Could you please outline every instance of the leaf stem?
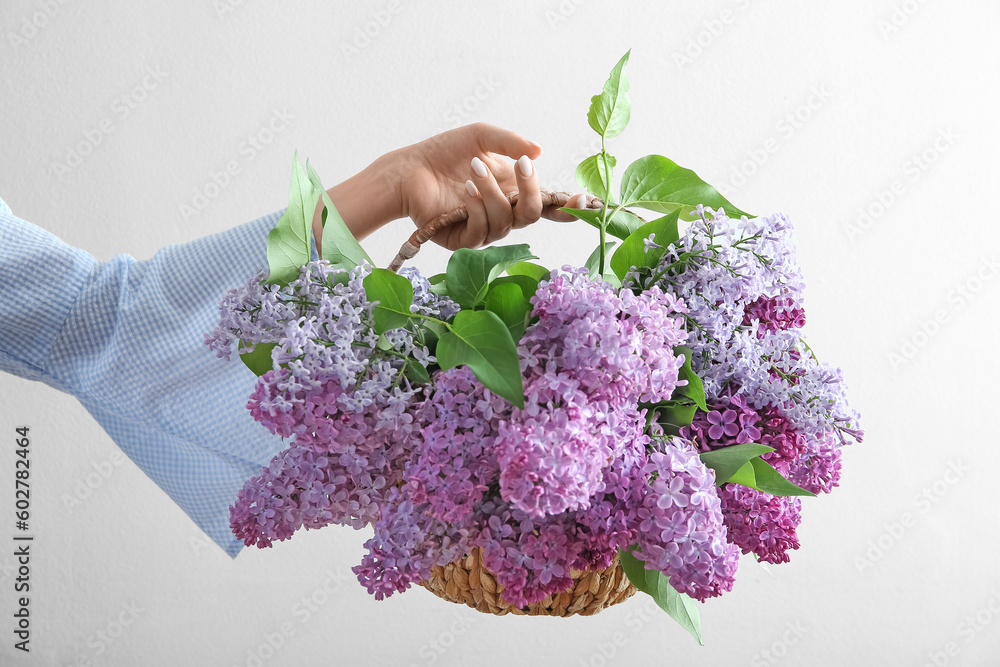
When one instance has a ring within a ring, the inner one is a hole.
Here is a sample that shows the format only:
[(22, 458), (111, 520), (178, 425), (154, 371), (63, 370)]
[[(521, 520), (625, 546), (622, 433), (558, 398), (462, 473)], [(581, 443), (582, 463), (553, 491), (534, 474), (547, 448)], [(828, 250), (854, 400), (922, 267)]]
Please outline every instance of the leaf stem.
[(612, 182), (611, 173), (607, 158), (605, 133), (600, 136), (602, 140), (601, 157), (604, 167), (604, 175), (607, 179), (605, 196), (602, 198), (603, 204), (601, 221), (599, 229), (599, 276), (603, 277), (605, 272), (606, 260), (606, 231), (609, 218), (608, 215), (608, 200), (611, 194)]

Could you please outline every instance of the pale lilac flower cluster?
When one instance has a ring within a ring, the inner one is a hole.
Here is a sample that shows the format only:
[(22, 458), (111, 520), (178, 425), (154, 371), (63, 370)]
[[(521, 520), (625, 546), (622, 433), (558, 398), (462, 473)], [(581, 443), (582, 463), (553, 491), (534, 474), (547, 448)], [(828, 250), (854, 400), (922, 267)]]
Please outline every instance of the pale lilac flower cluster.
[(683, 440), (663, 440), (651, 455), (644, 471), (653, 478), (650, 490), (645, 496), (639, 514), (638, 549), (633, 552), (637, 559), (646, 561), (646, 569), (656, 569), (668, 576), (676, 589), (701, 601), (732, 589), (739, 558), (739, 549), (728, 541), (721, 508), (715, 485), (715, 474), (702, 463), (695, 448)]
[(471, 547), (467, 535), (458, 525), (432, 516), (427, 503), (418, 503), (408, 496), (407, 488), (393, 486), (382, 503), (380, 516), (373, 521), (374, 536), (365, 543), (367, 551), (360, 565), (351, 568), (359, 580), (377, 600), (405, 590), (411, 585), (428, 577), (434, 565), (445, 565), (467, 553)]
[[(337, 398), (346, 411), (362, 411), (372, 404), (390, 404), (395, 388), (400, 387), (403, 358), (411, 355), (428, 365), (434, 361), (426, 347), (419, 345), (409, 330), (395, 329), (384, 334), (390, 350), (380, 350), (372, 313), (373, 304), (366, 299), (363, 280), (372, 270), (366, 263), (349, 271), (332, 267), (328, 261), (320, 260), (303, 265), (299, 278), (283, 287), (258, 282), (267, 275), (261, 271), (241, 288), (230, 291), (220, 305), (220, 321), (205, 342), (219, 356), (228, 359), (237, 340), (242, 339), (241, 352), (252, 350), (258, 343), (276, 343), (271, 354), (274, 370), (286, 369), (287, 373), (275, 373), (261, 383), (274, 383), (274, 387), (263, 393), (260, 408), (265, 420), (281, 420), (277, 413), (287, 413), (306, 391), (314, 390), (330, 379), (337, 379), (345, 391)], [(417, 273), (403, 271), (415, 286), (412, 312), (446, 318), (457, 312), (458, 306), (449, 299), (430, 293), (430, 284)]]
[(476, 501), (481, 500), (489, 485), (496, 481), (499, 471), (494, 442), (504, 419), (509, 418), (511, 407), (510, 402), (484, 388), (468, 367), (459, 367), (436, 373), (433, 393), (429, 399), (414, 408), (413, 413), (420, 427), (418, 437), (413, 438), (413, 454), (406, 469), (407, 491), (415, 503), (426, 503), (428, 513), (435, 518), (456, 523), (466, 520), (472, 513)]
[(693, 364), (711, 400), (735, 393), (742, 394), (753, 408), (778, 407), (798, 431), (819, 438), (833, 431), (842, 445), (846, 435), (860, 441), (859, 414), (848, 406), (841, 370), (817, 361), (805, 345), (800, 328), (804, 325), (803, 281), (794, 250), (791, 222), (782, 214), (752, 219), (730, 219), (722, 209), (715, 211), (698, 206), (699, 217), (689, 225), (676, 243), (670, 245), (649, 277), (632, 274), (630, 284), (649, 289), (649, 280), (683, 300), (688, 305), (689, 344), (694, 350)]
[[(412, 356), (427, 366), (435, 360), (407, 329), (392, 330), (383, 335), (387, 345), (381, 346), (373, 325), (372, 304), (366, 298), (363, 281), (372, 268), (364, 264), (348, 272), (321, 260), (303, 266), (298, 279), (283, 287), (261, 284), (263, 271), (238, 290), (231, 290), (220, 306), (220, 322), (206, 342), (218, 355), (228, 358), (237, 339), (242, 339), (241, 353), (263, 343), (273, 343), (272, 369), (261, 375), (247, 405), (253, 417), (273, 433), (295, 439), (290, 448), (276, 456), (267, 469), (247, 482), (230, 511), (234, 532), (248, 545), (269, 546), (273, 540), (287, 539), (298, 527), (314, 528), (334, 522), (361, 528), (377, 518), (387, 490), (400, 482), (403, 465), (410, 453), (406, 446), (414, 425), (409, 410), (421, 391), (411, 386), (403, 373), (404, 356)], [(415, 299), (410, 311), (438, 317), (452, 316), (459, 308), (451, 300), (431, 294), (427, 281), (414, 272), (404, 272), (414, 286)]]

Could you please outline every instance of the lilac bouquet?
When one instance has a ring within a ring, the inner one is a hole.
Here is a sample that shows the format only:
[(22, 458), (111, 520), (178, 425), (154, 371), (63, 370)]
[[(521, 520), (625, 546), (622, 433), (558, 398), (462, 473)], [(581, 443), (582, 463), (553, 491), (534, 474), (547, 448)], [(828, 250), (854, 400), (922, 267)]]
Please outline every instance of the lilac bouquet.
[[(629, 121), (625, 54), (592, 104), (587, 119), (602, 137), (602, 151), (579, 165), (577, 179), (605, 204), (602, 209), (565, 209), (599, 230), (601, 242), (586, 264), (551, 271), (534, 263), (527, 244), (456, 251), (444, 273), (427, 279), (410, 267), (396, 273), (374, 267), (327, 199), (323, 240), (331, 258), (309, 261), (310, 214), (324, 192), (316, 172), (294, 160), (291, 205), (268, 239), (269, 271), (260, 272), (222, 301), (220, 322), (205, 343), (227, 360), (235, 349), (259, 379), (247, 406), (256, 420), (290, 444), (242, 488), (231, 509), (232, 531), (249, 546), (267, 547), (305, 529), (337, 524), (375, 529), (355, 574), (377, 599), (399, 592), (478, 548), (509, 604), (522, 608), (572, 586), (571, 571), (607, 569), (618, 560), (629, 579), (701, 640), (696, 603), (732, 590), (741, 552), (770, 563), (786, 562), (798, 543), (803, 497), (830, 492), (839, 482), (842, 445), (862, 437), (857, 414), (848, 407), (841, 371), (818, 361), (804, 340), (803, 280), (795, 258), (791, 221), (781, 214), (755, 218), (737, 209), (696, 175), (657, 154), (641, 158), (624, 170), (618, 198), (610, 190), (615, 159), (603, 148)], [(628, 207), (657, 211), (663, 216), (647, 223)]]

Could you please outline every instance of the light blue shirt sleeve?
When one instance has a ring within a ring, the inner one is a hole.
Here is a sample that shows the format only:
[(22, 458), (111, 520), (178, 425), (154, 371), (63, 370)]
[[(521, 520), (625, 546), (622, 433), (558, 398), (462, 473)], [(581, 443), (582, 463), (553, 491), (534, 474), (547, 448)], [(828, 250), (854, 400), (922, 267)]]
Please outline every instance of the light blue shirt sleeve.
[[(242, 485), (284, 447), (283, 441), (253, 420), (246, 406), (257, 378), (235, 355), (228, 361), (218, 358), (203, 342), (219, 320), (219, 303), (227, 291), (246, 283), (257, 271), (267, 267), (266, 238), (283, 210), (191, 242), (166, 246), (146, 261), (123, 254), (101, 263), (86, 251), (70, 246), (38, 226), (16, 217), (0, 198), (0, 370), (73, 394), (122, 450), (230, 556), (235, 557), (244, 545), (230, 532), (229, 509)], [(318, 259), (314, 240), (311, 258)]]

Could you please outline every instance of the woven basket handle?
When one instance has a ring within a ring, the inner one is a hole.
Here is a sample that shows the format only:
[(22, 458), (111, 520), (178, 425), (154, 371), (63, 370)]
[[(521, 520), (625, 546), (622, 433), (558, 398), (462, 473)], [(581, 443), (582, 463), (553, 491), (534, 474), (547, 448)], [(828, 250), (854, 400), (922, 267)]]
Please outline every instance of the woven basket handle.
[[(468, 219), (468, 211), (464, 204), (449, 212), (441, 215), (415, 231), (401, 247), (398, 253), (389, 266), (389, 270), (396, 272), (406, 260), (415, 256), (423, 243), (427, 241), (445, 228)], [(557, 192), (541, 188), (541, 199), (543, 207), (548, 206), (566, 207), (570, 199), (578, 195), (578, 193)], [(595, 209), (604, 207), (603, 201), (587, 194), (587, 208)], [(518, 199), (518, 192), (505, 195), (512, 207), (516, 206)]]

